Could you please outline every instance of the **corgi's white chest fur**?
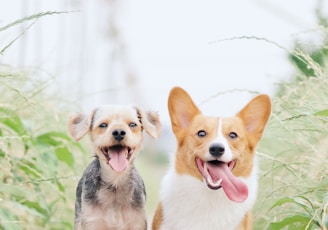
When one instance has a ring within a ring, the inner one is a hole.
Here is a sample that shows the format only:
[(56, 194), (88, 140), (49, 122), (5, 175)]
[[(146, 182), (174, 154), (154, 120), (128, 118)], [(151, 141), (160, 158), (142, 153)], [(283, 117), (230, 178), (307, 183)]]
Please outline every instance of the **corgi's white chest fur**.
[(252, 173), (249, 178), (243, 179), (248, 186), (250, 196), (242, 203), (237, 203), (229, 200), (222, 189), (216, 190), (211, 190), (201, 181), (189, 175), (178, 175), (175, 171), (173, 166), (170, 170), (166, 175), (162, 183), (161, 198), (164, 217), (160, 230), (165, 230), (188, 230), (204, 230), (231, 230), (235, 229), (243, 219), (246, 212), (250, 210), (254, 203), (256, 198), (257, 188), (257, 168), (255, 163)]

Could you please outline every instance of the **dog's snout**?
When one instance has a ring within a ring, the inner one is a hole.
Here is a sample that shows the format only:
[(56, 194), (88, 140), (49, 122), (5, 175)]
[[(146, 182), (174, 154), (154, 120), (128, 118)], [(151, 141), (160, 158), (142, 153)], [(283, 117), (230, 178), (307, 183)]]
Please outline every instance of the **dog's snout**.
[(115, 140), (119, 141), (123, 140), (126, 134), (126, 133), (125, 131), (120, 129), (117, 129), (113, 131), (112, 134)]
[(223, 155), (225, 151), (225, 148), (223, 144), (217, 143), (218, 144), (214, 144), (210, 146), (209, 151), (212, 156), (219, 157)]

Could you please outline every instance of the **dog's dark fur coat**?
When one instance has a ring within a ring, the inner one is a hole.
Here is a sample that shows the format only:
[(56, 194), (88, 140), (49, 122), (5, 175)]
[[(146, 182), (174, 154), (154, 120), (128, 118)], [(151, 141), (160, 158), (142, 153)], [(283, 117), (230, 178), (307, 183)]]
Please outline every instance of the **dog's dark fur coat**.
[[(75, 214), (75, 218), (78, 219), (81, 212), (81, 199), (85, 199), (83, 200), (90, 205), (99, 205), (100, 200), (98, 198), (97, 190), (107, 190), (108, 196), (115, 197), (112, 204), (112, 209), (118, 209), (122, 208), (122, 200), (124, 200), (128, 197), (132, 197), (132, 199), (128, 201), (128, 205), (136, 209), (140, 209), (142, 210), (145, 204), (146, 197), (146, 193), (144, 184), (142, 179), (137, 171), (133, 165), (130, 172), (125, 179), (126, 181), (124, 184), (127, 186), (117, 186), (112, 184), (108, 185), (107, 183), (102, 180), (100, 173), (100, 164), (99, 160), (96, 155), (95, 158), (91, 163), (86, 169), (83, 174), (83, 175), (78, 184), (76, 192)], [(82, 190), (84, 192), (82, 195)]]

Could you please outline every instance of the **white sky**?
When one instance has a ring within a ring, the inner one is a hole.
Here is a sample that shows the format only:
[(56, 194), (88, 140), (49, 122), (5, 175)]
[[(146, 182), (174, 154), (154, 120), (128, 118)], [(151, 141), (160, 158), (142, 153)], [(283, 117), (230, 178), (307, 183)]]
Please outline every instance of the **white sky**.
[[(44, 17), (40, 19), (0, 58), (0, 62), (14, 66), (21, 66), (40, 69), (56, 77), (54, 88), (64, 95), (83, 105), (86, 110), (103, 103), (138, 103), (150, 109), (159, 111), (165, 124), (169, 121), (166, 106), (169, 90), (174, 86), (178, 85), (189, 91), (197, 104), (218, 93), (238, 89), (245, 89), (273, 95), (275, 84), (292, 76), (293, 70), (287, 59), (287, 52), (270, 43), (264, 41), (244, 39), (211, 43), (210, 42), (234, 37), (247, 36), (262, 37), (273, 41), (287, 48), (291, 48), (295, 40), (300, 38), (316, 42), (313, 32), (307, 32), (316, 28), (314, 10), (318, 1), (280, 0), (206, 1), (140, 0), (122, 0), (110, 5), (109, 1), (99, 0), (72, 1), (13, 0), (0, 3), (0, 27), (24, 16), (46, 11), (78, 11), (74, 13)], [(202, 105), (201, 109), (206, 113), (217, 115), (233, 115), (254, 95), (246, 92), (235, 91), (222, 95)], [(125, 48), (124, 55), (119, 55), (113, 60), (111, 56), (118, 46), (108, 35), (108, 26), (110, 22), (110, 11), (114, 16), (115, 22), (118, 26), (120, 39)], [(0, 33), (0, 49), (19, 34), (20, 26)], [(126, 88), (126, 73), (136, 77), (136, 84)], [(109, 89), (114, 89), (112, 93), (99, 93)], [(26, 22), (25, 28), (30, 24)]]

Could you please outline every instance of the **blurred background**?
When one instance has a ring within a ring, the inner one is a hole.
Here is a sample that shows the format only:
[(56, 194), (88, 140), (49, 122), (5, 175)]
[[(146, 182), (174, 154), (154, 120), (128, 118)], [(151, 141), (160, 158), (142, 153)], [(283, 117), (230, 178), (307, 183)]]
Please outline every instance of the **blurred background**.
[[(1, 4), (0, 13), (2, 26), (21, 18), (43, 12), (62, 12), (27, 21), (2, 32), (1, 39), (2, 48), (14, 40), (15, 41), (0, 58), (1, 63), (31, 71), (37, 71), (54, 78), (53, 89), (56, 93), (64, 96), (88, 109), (103, 103), (137, 103), (160, 112), (165, 122), (168, 122), (166, 103), (168, 92), (174, 86), (178, 85), (184, 87), (193, 95), (198, 103), (218, 93), (236, 89), (273, 94), (277, 83), (289, 80), (294, 70), (290, 64), (285, 61), (289, 49), (293, 48), (295, 41), (319, 42), (321, 38), (309, 30), (317, 30), (317, 22), (316, 11), (319, 6), (324, 14), (328, 11), (327, 6), (317, 1), (268, 1), (207, 1), (203, 2), (193, 1), (131, 1), (99, 0), (95, 1), (61, 0), (51, 1), (29, 0), (14, 0)], [(221, 99), (222, 108), (230, 106), (235, 110), (244, 104), (250, 97), (246, 94), (242, 98), (238, 92)], [(209, 109), (214, 113), (223, 113), (227, 109)]]
[[(2, 185), (0, 189), (0, 229), (72, 229), (75, 186), (91, 155), (87, 138), (81, 143), (73, 143), (66, 133), (66, 124), (68, 113), (76, 111), (88, 112), (99, 104), (137, 104), (146, 109), (158, 111), (163, 124), (163, 135), (156, 141), (146, 139), (145, 147), (137, 162), (146, 184), (148, 192), (147, 212), (150, 218), (156, 206), (160, 181), (168, 166), (168, 153), (175, 151), (175, 143), (171, 131), (167, 108), (167, 99), (170, 89), (175, 86), (181, 86), (188, 91), (204, 113), (217, 116), (232, 116), (259, 92), (268, 94), (273, 98), (274, 111), (266, 134), (260, 147), (262, 165), (259, 200), (264, 206), (255, 206), (256, 229), (280, 229), (287, 227), (298, 229), (327, 229), (327, 214), (327, 118), (327, 29), (328, 5), (326, 1), (268, 0), (226, 1), (166, 1), (96, 0), (92, 1), (70, 0), (43, 1), (39, 0), (12, 0), (0, 3), (0, 85), (2, 94), (0, 104), (0, 152)], [(286, 205), (292, 214), (286, 216)]]

